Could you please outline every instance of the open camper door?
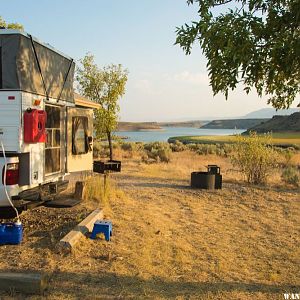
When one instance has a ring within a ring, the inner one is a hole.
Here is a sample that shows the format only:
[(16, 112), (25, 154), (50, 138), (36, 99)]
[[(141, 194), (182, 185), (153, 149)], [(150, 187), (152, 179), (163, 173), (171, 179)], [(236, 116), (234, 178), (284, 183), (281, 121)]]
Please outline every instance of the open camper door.
[(93, 113), (92, 109), (76, 108), (72, 107), (68, 107), (67, 110), (67, 172), (76, 172), (89, 170), (93, 170), (93, 156), (92, 147), (93, 125)]

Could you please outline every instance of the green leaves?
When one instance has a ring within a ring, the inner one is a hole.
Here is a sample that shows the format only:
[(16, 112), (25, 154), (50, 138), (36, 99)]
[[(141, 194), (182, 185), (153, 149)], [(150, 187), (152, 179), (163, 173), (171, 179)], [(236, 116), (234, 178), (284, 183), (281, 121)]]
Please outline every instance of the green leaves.
[(79, 89), (81, 94), (87, 97), (91, 100), (100, 104), (102, 107), (95, 112), (95, 127), (97, 136), (102, 136), (105, 134), (111, 133), (116, 127), (118, 119), (118, 113), (120, 109), (118, 101), (125, 93), (125, 88), (128, 76), (128, 70), (123, 68), (121, 64), (116, 65), (112, 64), (101, 68), (96, 65), (94, 61), (94, 55), (88, 54), (80, 61), (81, 67), (77, 68), (76, 78), (79, 85)]
[(270, 134), (258, 135), (254, 132), (250, 132), (250, 136), (236, 136), (236, 140), (235, 149), (231, 157), (232, 163), (239, 168), (246, 178), (248, 182), (254, 184), (258, 184), (265, 183), (267, 179), (267, 175), (272, 172), (273, 168), (275, 167), (278, 156), (274, 149), (272, 147), (272, 137)]
[[(276, 108), (288, 108), (292, 103), (300, 90), (300, 5), (298, 0), (275, 0), (271, 1), (263, 0), (237, 0), (233, 1), (215, 0), (188, 0), (189, 5), (199, 3), (199, 20), (191, 25), (186, 24), (176, 29), (177, 35), (176, 44), (180, 45), (186, 54), (190, 54), (194, 42), (199, 43), (208, 61), (207, 65), (210, 81), (214, 95), (221, 92), (227, 99), (229, 90), (234, 90), (240, 82), (244, 84), (246, 93), (255, 88), (259, 96), (268, 95), (270, 103)], [(229, 9), (224, 13), (216, 13), (216, 6), (228, 6), (229, 2)], [(232, 9), (234, 3), (236, 8)]]
[(18, 23), (6, 23), (4, 19), (0, 16), (0, 27), (10, 29), (15, 29), (23, 31), (24, 29), (23, 25), (22, 25)]

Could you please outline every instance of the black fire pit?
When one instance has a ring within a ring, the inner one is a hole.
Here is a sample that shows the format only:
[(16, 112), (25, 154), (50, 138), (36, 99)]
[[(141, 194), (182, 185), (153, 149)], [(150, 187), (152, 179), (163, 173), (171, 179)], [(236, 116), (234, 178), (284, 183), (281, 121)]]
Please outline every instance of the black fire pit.
[(220, 173), (220, 169), (221, 168), (216, 165), (208, 165), (207, 169), (209, 170), (206, 172), (192, 172), (191, 175), (191, 188), (207, 189), (211, 190), (216, 189), (221, 189), (222, 187), (222, 176)]
[(121, 172), (121, 161), (113, 160), (110, 160), (106, 161), (94, 161), (93, 166), (93, 172), (99, 173), (103, 174), (111, 172)]

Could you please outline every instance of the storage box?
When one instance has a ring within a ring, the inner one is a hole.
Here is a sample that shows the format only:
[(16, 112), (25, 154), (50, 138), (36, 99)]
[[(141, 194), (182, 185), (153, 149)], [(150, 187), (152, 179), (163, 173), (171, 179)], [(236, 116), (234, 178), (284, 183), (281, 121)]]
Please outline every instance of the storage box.
[(4, 223), (0, 224), (0, 245), (9, 244), (20, 244), (22, 240), (23, 234), (23, 229), (22, 224), (12, 223)]

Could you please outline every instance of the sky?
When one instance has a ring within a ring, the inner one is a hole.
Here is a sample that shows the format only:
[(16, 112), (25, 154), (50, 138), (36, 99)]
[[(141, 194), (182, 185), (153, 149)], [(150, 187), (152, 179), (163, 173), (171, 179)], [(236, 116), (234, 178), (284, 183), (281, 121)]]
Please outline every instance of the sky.
[(186, 56), (181, 48), (174, 44), (176, 37), (175, 31), (177, 27), (197, 19), (197, 6), (188, 6), (185, 0), (84, 0), (25, 0), (0, 0), (1, 9), (0, 14), (8, 23), (15, 22), (23, 24), (25, 31), (70, 56), (77, 61), (88, 53), (94, 54), (97, 65), (104, 66), (112, 63), (121, 65), (129, 70), (129, 75), (125, 94), (120, 101), (120, 117), (122, 121), (172, 121), (237, 117), (262, 108), (268, 107), (266, 98), (259, 98), (255, 92), (245, 95), (242, 86), (235, 91), (230, 93), (227, 102), (222, 94), (214, 97), (210, 87), (206, 67), (207, 62), (201, 51), (200, 47), (195, 45), (191, 55)]

